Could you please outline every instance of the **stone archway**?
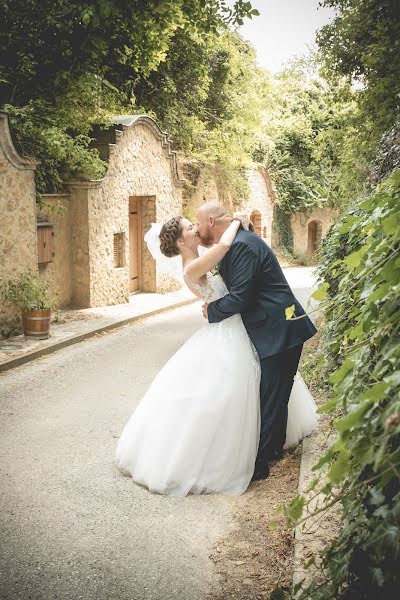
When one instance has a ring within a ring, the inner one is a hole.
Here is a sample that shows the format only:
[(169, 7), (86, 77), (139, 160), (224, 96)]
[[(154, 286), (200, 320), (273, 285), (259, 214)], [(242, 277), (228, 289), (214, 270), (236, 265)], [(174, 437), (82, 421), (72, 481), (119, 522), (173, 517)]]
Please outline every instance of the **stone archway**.
[(250, 220), (253, 225), (255, 233), (256, 233), (261, 237), (263, 237), (262, 232), (262, 217), (261, 213), (257, 210), (253, 210), (253, 211), (250, 216)]
[(308, 238), (307, 251), (308, 255), (312, 256), (320, 249), (322, 236), (322, 222), (317, 220), (313, 220), (308, 223)]

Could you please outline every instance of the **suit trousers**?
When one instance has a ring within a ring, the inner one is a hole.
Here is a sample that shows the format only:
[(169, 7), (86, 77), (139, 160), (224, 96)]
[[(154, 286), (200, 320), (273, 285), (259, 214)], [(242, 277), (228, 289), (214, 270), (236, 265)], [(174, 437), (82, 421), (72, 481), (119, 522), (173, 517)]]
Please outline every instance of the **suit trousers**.
[(293, 385), (294, 377), (297, 371), (303, 347), (302, 344), (260, 360), (261, 366), (260, 400), (261, 420), (260, 442), (255, 467), (255, 473), (267, 474), (269, 461), (275, 456), (280, 456), (285, 443), (288, 414), (288, 403)]

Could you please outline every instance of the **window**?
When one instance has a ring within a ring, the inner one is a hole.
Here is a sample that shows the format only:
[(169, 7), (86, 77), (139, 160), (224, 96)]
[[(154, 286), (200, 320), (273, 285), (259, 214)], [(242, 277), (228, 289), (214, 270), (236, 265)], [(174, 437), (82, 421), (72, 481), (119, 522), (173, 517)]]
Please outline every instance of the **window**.
[(114, 265), (114, 269), (115, 268), (125, 267), (126, 263), (125, 258), (125, 232), (122, 232), (114, 234), (113, 247)]

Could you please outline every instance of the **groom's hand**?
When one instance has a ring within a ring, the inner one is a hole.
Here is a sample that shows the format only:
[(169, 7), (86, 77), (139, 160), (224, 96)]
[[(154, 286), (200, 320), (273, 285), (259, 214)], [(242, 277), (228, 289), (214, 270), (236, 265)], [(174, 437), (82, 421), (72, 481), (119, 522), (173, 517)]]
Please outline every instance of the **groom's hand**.
[(208, 320), (208, 304), (204, 304), (202, 307), (202, 311), (204, 318)]

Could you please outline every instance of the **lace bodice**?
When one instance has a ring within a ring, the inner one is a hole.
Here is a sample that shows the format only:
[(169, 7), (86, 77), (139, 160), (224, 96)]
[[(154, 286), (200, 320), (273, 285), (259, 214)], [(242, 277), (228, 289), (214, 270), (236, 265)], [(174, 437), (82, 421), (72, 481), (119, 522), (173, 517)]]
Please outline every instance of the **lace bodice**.
[(184, 271), (183, 276), (186, 284), (193, 293), (207, 304), (219, 299), (228, 293), (228, 291), (222, 278), (219, 274), (214, 275), (209, 272), (206, 275), (207, 282), (204, 284), (197, 284), (191, 281)]

